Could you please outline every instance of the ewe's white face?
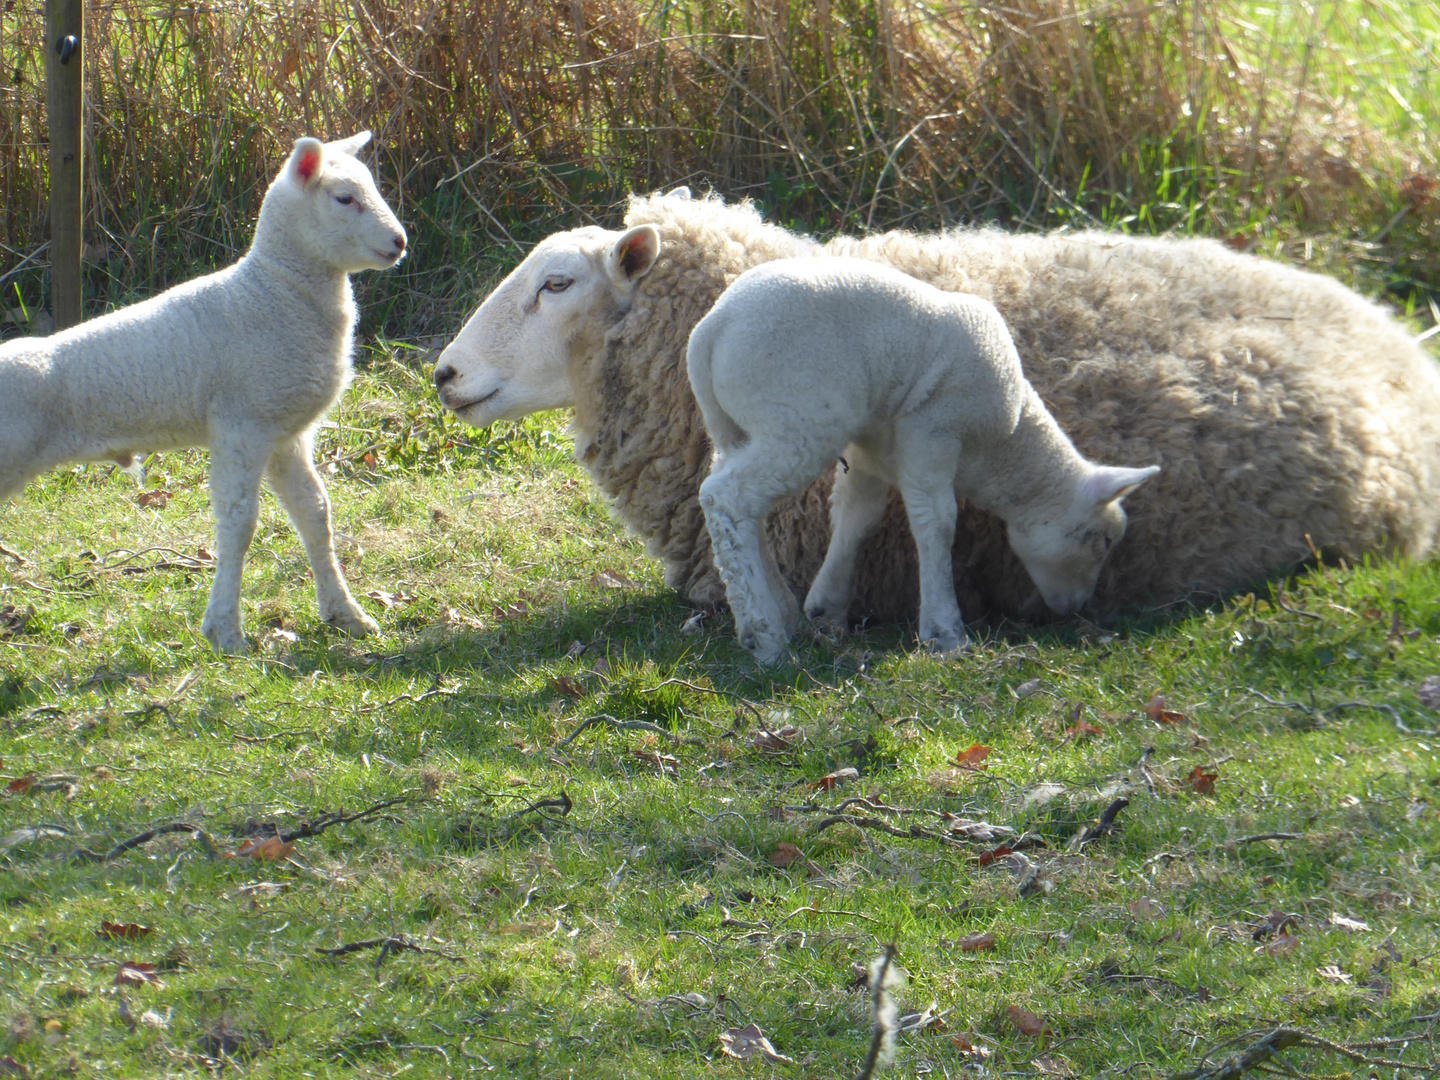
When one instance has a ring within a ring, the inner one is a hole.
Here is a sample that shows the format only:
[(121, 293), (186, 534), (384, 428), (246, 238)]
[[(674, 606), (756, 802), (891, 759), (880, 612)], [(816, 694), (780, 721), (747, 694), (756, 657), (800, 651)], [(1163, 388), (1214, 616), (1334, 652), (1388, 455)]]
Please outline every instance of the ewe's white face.
[(570, 360), (578, 352), (603, 347), (604, 335), (630, 307), (638, 281), (653, 267), (660, 250), (659, 232), (647, 224), (622, 233), (589, 227), (547, 237), (484, 301), (436, 362), (435, 381), (441, 402), (469, 424), (480, 428), (500, 419), (516, 420), (537, 411), (574, 405), (574, 393), (570, 379)]
[(313, 138), (300, 138), (268, 198), (283, 196), (292, 202), (291, 226), (295, 240), (312, 258), (346, 273), (393, 267), (405, 256), (407, 234), (377, 188), (370, 170), (353, 155), (371, 139), (367, 130), (345, 140), (325, 144)]
[(1047, 606), (1059, 615), (1067, 615), (1080, 609), (1092, 597), (1102, 565), (1113, 547), (1124, 535), (1128, 518), (1119, 502), (1140, 484), (1160, 470), (1156, 466), (1140, 469), (1095, 466), (1089, 476), (1080, 484), (1067, 511), (1054, 516), (1038, 515), (1040, 521), (1010, 521), (1008, 531), (1010, 544), (1025, 565)]

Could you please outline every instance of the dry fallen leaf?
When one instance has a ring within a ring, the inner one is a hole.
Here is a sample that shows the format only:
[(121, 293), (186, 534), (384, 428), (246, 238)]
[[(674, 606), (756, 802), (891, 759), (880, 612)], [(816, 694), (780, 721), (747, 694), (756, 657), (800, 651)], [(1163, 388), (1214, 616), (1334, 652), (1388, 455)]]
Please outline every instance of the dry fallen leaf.
[(1128, 905), (1132, 915), (1137, 919), (1151, 920), (1163, 917), (1166, 910), (1164, 906), (1147, 897), (1142, 897)]
[(582, 685), (576, 682), (567, 676), (561, 675), (551, 679), (551, 688), (566, 696), (577, 699), (587, 696), (588, 690)]
[(1348, 918), (1337, 913), (1332, 913), (1329, 919), (1321, 924), (1322, 928), (1330, 928), (1343, 930), (1352, 933), (1370, 932), (1371, 928), (1365, 922)]
[(1433, 675), (1425, 678), (1417, 688), (1416, 693), (1422, 705), (1433, 710), (1440, 710), (1440, 675)]
[(1272, 955), (1287, 955), (1298, 947), (1299, 942), (1298, 938), (1286, 932), (1282, 932), (1274, 940), (1267, 943), (1263, 948), (1266, 953)]
[(782, 841), (777, 843), (775, 848), (770, 857), (770, 863), (781, 870), (789, 867), (805, 858), (804, 853), (796, 846), (790, 843)]
[(1075, 1073), (1072, 1067), (1062, 1058), (1057, 1058), (1043, 1055), (1031, 1060), (1030, 1064), (1039, 1073), (1044, 1076), (1063, 1078), (1073, 1077)]
[(988, 1048), (976, 1046), (966, 1035), (951, 1035), (951, 1041), (958, 1052), (972, 1057), (977, 1061), (982, 1061), (989, 1056), (991, 1052)]
[(945, 812), (942, 817), (948, 832), (976, 842), (989, 843), (1007, 837), (1016, 835), (1016, 830), (1010, 827), (994, 825), (987, 822), (959, 817)]
[(1213, 795), (1216, 782), (1218, 778), (1218, 773), (1206, 773), (1202, 766), (1197, 765), (1185, 779), (1186, 784), (1197, 794), (1204, 795)]
[(1020, 1034), (1031, 1037), (1042, 1036), (1047, 1033), (1046, 1023), (1037, 1016), (1015, 1005), (1007, 1006), (1006, 1014), (1012, 1024)]
[(1178, 724), (1184, 722), (1187, 718), (1186, 714), (1179, 712), (1165, 710), (1165, 698), (1157, 692), (1146, 706), (1146, 713), (1151, 720), (1165, 724)]
[(1003, 844), (990, 851), (980, 854), (977, 858), (978, 866), (983, 867), (991, 865), (1001, 859), (1013, 853), (1011, 848)]
[(1424, 174), (1416, 173), (1405, 177), (1399, 185), (1399, 195), (1409, 203), (1413, 209), (1420, 209), (1430, 201), (1440, 186), (1440, 180)]
[(758, 1026), (753, 1023), (743, 1028), (730, 1029), (719, 1034), (723, 1054), (744, 1060), (758, 1054), (770, 1063), (795, 1064), (794, 1060), (777, 1052)]
[(821, 778), (808, 786), (812, 788), (818, 788), (828, 792), (847, 781), (859, 778), (858, 770), (852, 767), (847, 767), (835, 771)]
[(172, 497), (172, 493), (168, 489), (158, 488), (148, 491), (143, 491), (137, 494), (136, 501), (141, 508), (161, 510), (165, 508)]
[(34, 785), (38, 778), (32, 774), (11, 781), (7, 786), (6, 791), (12, 794), (22, 794), (28, 792)]
[(152, 933), (154, 928), (134, 923), (120, 924), (106, 920), (101, 922), (100, 927), (96, 932), (97, 937), (112, 939), (122, 939), (131, 940), (145, 937)]
[(263, 861), (278, 861), (288, 858), (295, 850), (295, 844), (283, 842), (277, 834), (266, 837), (252, 837), (243, 844), (241, 848), (232, 854), (225, 854), (226, 858), (252, 858)]
[(1353, 976), (1343, 971), (1337, 965), (1331, 964), (1316, 968), (1317, 974), (1323, 979), (1340, 984), (1349, 984), (1353, 982)]
[(636, 588), (635, 582), (619, 571), (604, 569), (592, 578), (592, 584), (611, 589), (619, 589)]
[(164, 984), (155, 973), (156, 969), (154, 964), (130, 961), (123, 961), (114, 980), (116, 985), (150, 985), (163, 988)]
[(964, 952), (973, 952), (989, 950), (995, 948), (995, 934), (986, 932), (968, 935), (958, 940), (956, 944), (959, 949)]
[(754, 733), (751, 738), (751, 746), (760, 750), (778, 752), (789, 751), (805, 738), (803, 729), (787, 725), (777, 730), (762, 729)]
[(1077, 719), (1072, 727), (1066, 730), (1065, 735), (1070, 738), (1077, 740), (1084, 738), (1100, 736), (1104, 733), (1101, 726), (1092, 724), (1083, 719)]
[(984, 762), (991, 752), (991, 747), (976, 743), (964, 750), (957, 752), (954, 763), (957, 767), (979, 770), (989, 768)]

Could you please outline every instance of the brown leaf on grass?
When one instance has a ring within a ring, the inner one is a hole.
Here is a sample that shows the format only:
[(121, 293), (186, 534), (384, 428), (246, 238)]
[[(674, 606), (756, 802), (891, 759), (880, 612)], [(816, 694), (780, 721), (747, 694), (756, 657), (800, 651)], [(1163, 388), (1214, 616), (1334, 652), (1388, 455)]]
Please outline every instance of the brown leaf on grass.
[(1065, 1059), (1046, 1055), (1042, 1055), (1030, 1061), (1030, 1065), (1042, 1076), (1061, 1078), (1072, 1077), (1076, 1075), (1073, 1069)]
[(140, 508), (163, 510), (172, 498), (172, 492), (163, 488), (157, 488), (149, 491), (142, 491), (136, 495), (136, 501)]
[(898, 1016), (896, 1022), (898, 1031), (906, 1033), (928, 1031), (933, 1034), (943, 1033), (947, 1027), (942, 1014), (937, 1011), (938, 1003), (933, 1001), (924, 1012), (908, 1012)]
[(651, 750), (634, 749), (630, 751), (631, 756), (637, 760), (658, 770), (662, 775), (668, 772), (675, 773), (678, 769), (678, 759), (674, 756)]
[(401, 592), (394, 593), (384, 590), (377, 589), (366, 593), (367, 597), (374, 600), (387, 610), (391, 609), (402, 603), (412, 603), (418, 599), (418, 595)]
[(1409, 203), (1412, 209), (1420, 209), (1430, 202), (1440, 185), (1440, 180), (1424, 174), (1416, 173), (1405, 177), (1399, 185), (1399, 195)]
[(1299, 939), (1287, 932), (1282, 932), (1272, 941), (1265, 944), (1264, 951), (1270, 955), (1287, 955), (1298, 947)]
[(787, 725), (777, 730), (761, 729), (753, 734), (750, 741), (752, 747), (763, 751), (778, 752), (790, 751), (804, 739), (804, 730), (791, 725)]
[(23, 794), (27, 792), (34, 786), (38, 778), (32, 774), (11, 781), (7, 786), (6, 789), (9, 794)]
[(1323, 921), (1320, 925), (1322, 929), (1337, 929), (1352, 933), (1369, 933), (1371, 929), (1366, 922), (1349, 918), (1333, 912), (1328, 920)]
[(1184, 783), (1197, 794), (1204, 795), (1214, 795), (1215, 784), (1218, 778), (1218, 773), (1206, 773), (1202, 766), (1197, 765), (1186, 777)]
[(1420, 684), (1416, 691), (1417, 696), (1423, 706), (1433, 710), (1440, 710), (1440, 675), (1433, 675), (1425, 678)]
[(991, 747), (976, 743), (964, 750), (958, 751), (953, 763), (956, 767), (964, 769), (982, 770), (989, 768), (985, 761), (991, 752)]
[(990, 851), (980, 854), (977, 858), (977, 864), (981, 867), (986, 867), (1013, 853), (1013, 849), (1003, 844)]
[(810, 784), (810, 788), (817, 788), (828, 792), (847, 781), (859, 778), (858, 770), (852, 767), (847, 767), (835, 771)]
[(1353, 976), (1343, 971), (1335, 963), (1316, 968), (1316, 973), (1324, 980), (1341, 984), (1349, 984), (1353, 982)]
[(1134, 917), (1138, 920), (1153, 920), (1163, 917), (1166, 910), (1164, 906), (1147, 897), (1141, 897), (1130, 904), (1129, 909)]
[(561, 675), (552, 679), (550, 683), (552, 689), (559, 693), (574, 699), (584, 698), (588, 694), (588, 690), (582, 685), (567, 676)]
[(25, 1078), (30, 1075), (27, 1067), (17, 1061), (9, 1054), (0, 1059), (0, 1076), (12, 1076)]
[(772, 865), (781, 869), (786, 869), (798, 862), (803, 861), (805, 857), (801, 849), (790, 843), (782, 841), (777, 843), (769, 859)]
[(730, 1029), (720, 1033), (719, 1038), (723, 1054), (740, 1059), (746, 1059), (758, 1054), (765, 1060), (772, 1063), (787, 1064), (795, 1064), (794, 1060), (777, 1052), (758, 1026), (752, 1023), (745, 1027)]
[(1298, 919), (1294, 915), (1278, 910), (1272, 910), (1261, 922), (1254, 927), (1251, 938), (1256, 941), (1264, 940), (1274, 934), (1286, 934), (1292, 928), (1298, 928)]
[(631, 589), (636, 587), (636, 583), (622, 572), (609, 569), (603, 569), (591, 579), (591, 583), (598, 586), (611, 589)]
[(1009, 1005), (1006, 1010), (1006, 1015), (1019, 1034), (1029, 1037), (1043, 1036), (1047, 1034), (1047, 1026), (1045, 1022), (1034, 1014), (1014, 1005)]
[(975, 952), (995, 949), (995, 934), (986, 932), (967, 935), (956, 942), (957, 947), (964, 952)]
[(36, 613), (33, 605), (27, 605), (26, 610), (22, 612), (14, 604), (7, 604), (0, 608), (0, 637), (17, 637), (24, 633), (25, 629)]
[(989, 1057), (991, 1052), (988, 1048), (977, 1046), (965, 1035), (958, 1034), (951, 1036), (951, 1042), (959, 1053), (969, 1056), (976, 1061), (982, 1061)]
[(295, 844), (283, 842), (277, 834), (264, 837), (251, 837), (235, 853), (226, 853), (222, 858), (251, 858), (262, 861), (279, 861), (287, 858), (294, 853)]
[(155, 974), (156, 968), (154, 964), (142, 962), (123, 961), (114, 979), (115, 985), (151, 985), (162, 989), (165, 983)]
[(1003, 838), (1016, 835), (1016, 830), (1010, 827), (994, 825), (990, 823), (956, 816), (944, 811), (942, 818), (949, 833), (960, 836), (972, 841), (983, 843), (994, 842)]
[(1092, 724), (1083, 719), (1077, 719), (1072, 727), (1066, 729), (1065, 736), (1077, 741), (1083, 738), (1097, 737), (1103, 734), (1102, 726)]
[(1159, 723), (1175, 725), (1184, 722), (1187, 718), (1186, 714), (1165, 709), (1166, 699), (1157, 692), (1146, 706), (1146, 714), (1151, 720)]
[(152, 933), (154, 928), (134, 923), (120, 924), (103, 919), (95, 936), (112, 940), (119, 939), (132, 940), (145, 937)]

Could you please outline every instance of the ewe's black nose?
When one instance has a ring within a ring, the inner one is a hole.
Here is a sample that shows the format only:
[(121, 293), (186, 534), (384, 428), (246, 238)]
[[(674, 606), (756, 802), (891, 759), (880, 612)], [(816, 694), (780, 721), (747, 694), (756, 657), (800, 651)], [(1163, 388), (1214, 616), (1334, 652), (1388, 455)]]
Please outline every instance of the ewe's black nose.
[(435, 372), (434, 377), (435, 384), (437, 389), (441, 389), (455, 378), (457, 374), (456, 368), (449, 364), (445, 364), (438, 367)]

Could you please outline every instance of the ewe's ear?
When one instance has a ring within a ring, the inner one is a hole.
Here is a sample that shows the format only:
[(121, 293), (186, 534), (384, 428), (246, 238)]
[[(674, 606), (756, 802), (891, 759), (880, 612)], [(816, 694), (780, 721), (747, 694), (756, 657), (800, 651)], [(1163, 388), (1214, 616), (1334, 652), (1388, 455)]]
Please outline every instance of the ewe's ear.
[(1083, 491), (1086, 499), (1094, 505), (1101, 505), (1124, 498), (1142, 483), (1161, 471), (1159, 466), (1136, 468), (1098, 466), (1084, 483)]
[(606, 269), (614, 284), (628, 287), (633, 285), (653, 268), (660, 251), (660, 237), (657, 229), (650, 225), (641, 225), (629, 230), (619, 238), (607, 256)]
[(363, 130), (347, 138), (331, 142), (326, 145), (326, 149), (332, 152), (355, 156), (359, 150), (370, 142), (372, 135), (369, 130)]
[(319, 178), (323, 168), (324, 144), (317, 139), (309, 137), (303, 137), (296, 140), (292, 154), (287, 164), (287, 173), (300, 187), (308, 187)]

